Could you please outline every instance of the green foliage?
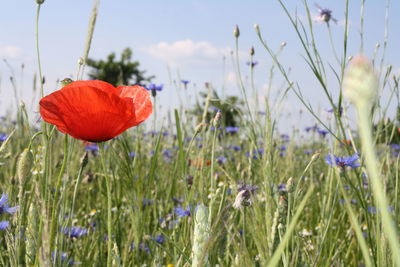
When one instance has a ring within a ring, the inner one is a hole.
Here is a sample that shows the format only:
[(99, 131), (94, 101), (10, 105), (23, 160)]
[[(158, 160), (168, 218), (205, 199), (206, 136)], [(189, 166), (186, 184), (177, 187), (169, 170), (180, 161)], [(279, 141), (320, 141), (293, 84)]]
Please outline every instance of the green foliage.
[[(225, 98), (221, 98), (215, 90), (213, 90), (209, 103), (209, 105), (213, 111), (207, 110), (206, 117), (206, 121), (210, 122), (215, 115), (215, 110), (219, 110), (222, 114), (221, 123), (223, 127), (230, 126), (234, 127), (239, 125), (244, 103), (245, 102), (236, 96), (226, 96)], [(194, 108), (189, 113), (196, 115), (198, 123), (201, 123), (206, 100), (207, 102), (207, 93), (201, 92), (200, 95), (203, 98), (202, 103), (197, 102)]]
[(116, 56), (114, 52), (108, 55), (106, 60), (101, 60), (87, 59), (87, 65), (91, 67), (91, 72), (88, 74), (91, 79), (95, 79), (105, 81), (114, 85), (115, 86), (121, 85), (138, 84), (151, 81), (154, 77), (154, 76), (145, 77), (145, 71), (139, 69), (140, 62), (136, 61), (131, 61), (132, 55), (132, 50), (129, 48), (125, 48), (121, 54), (120, 60), (116, 60)]

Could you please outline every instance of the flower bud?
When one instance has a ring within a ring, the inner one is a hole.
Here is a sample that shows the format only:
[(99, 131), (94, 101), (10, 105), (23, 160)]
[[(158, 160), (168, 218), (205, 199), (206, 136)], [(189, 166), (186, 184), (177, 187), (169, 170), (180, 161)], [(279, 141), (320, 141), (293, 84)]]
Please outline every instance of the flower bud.
[(222, 115), (220, 111), (217, 111), (217, 112), (214, 118), (213, 122), (213, 126), (215, 127), (219, 126)]
[(69, 78), (64, 78), (66, 79), (61, 80), (61, 86), (64, 87), (69, 84), (73, 82), (73, 80)]
[(39, 5), (43, 4), (45, 0), (36, 0), (36, 3)]
[(260, 34), (260, 31), (259, 24), (254, 24), (253, 26), (256, 31), (257, 34)]
[(344, 88), (344, 92), (347, 97), (352, 104), (359, 105), (372, 104), (373, 101), (375, 101), (377, 94), (378, 81), (372, 65), (369, 61), (365, 56), (360, 55), (353, 58), (345, 76), (343, 84)]
[(238, 38), (240, 35), (240, 33), (238, 25), (235, 25), (234, 31), (233, 34), (235, 38)]
[(250, 56), (252, 56), (256, 53), (255, 52), (253, 45), (250, 49)]

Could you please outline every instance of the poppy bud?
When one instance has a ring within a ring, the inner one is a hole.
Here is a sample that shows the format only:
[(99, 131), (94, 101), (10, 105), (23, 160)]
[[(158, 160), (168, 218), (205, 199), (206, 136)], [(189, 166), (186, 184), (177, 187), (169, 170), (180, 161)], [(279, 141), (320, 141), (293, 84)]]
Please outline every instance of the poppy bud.
[(258, 24), (254, 24), (253, 26), (256, 31), (257, 34), (260, 34), (260, 29)]
[(235, 25), (234, 31), (233, 34), (235, 38), (238, 38), (240, 36), (240, 32), (238, 26), (239, 25)]
[(36, 0), (36, 3), (39, 5), (43, 4), (45, 0)]

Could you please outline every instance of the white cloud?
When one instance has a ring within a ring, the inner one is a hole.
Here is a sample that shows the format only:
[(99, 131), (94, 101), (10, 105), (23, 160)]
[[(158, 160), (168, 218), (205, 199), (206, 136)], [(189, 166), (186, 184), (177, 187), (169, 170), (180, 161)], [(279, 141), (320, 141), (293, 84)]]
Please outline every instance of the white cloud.
[(215, 47), (214, 45), (206, 41), (196, 42), (192, 40), (188, 39), (186, 40), (182, 40), (176, 41), (172, 43), (162, 42), (159, 43), (142, 49), (154, 57), (164, 61), (174, 66), (179, 66), (193, 64), (204, 64), (217, 60), (222, 59), (223, 56), (228, 56), (232, 49), (228, 47), (222, 48)]
[(21, 56), (21, 50), (19, 47), (8, 45), (4, 46), (0, 46), (0, 57), (3, 58), (16, 58), (20, 56)]

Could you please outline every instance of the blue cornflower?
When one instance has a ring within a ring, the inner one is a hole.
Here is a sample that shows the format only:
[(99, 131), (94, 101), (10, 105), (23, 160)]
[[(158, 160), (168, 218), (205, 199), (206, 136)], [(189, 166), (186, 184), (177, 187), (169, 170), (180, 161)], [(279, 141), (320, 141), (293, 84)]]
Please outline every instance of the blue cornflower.
[(85, 147), (85, 151), (88, 151), (97, 152), (99, 149), (98, 145), (94, 144), (89, 144), (91, 145), (86, 145)]
[(315, 132), (319, 130), (318, 126), (309, 126), (311, 127), (306, 127), (305, 130), (307, 132), (311, 132), (309, 131)]
[(163, 155), (168, 158), (172, 158), (173, 156), (173, 152), (171, 150), (167, 149), (166, 149), (162, 151)]
[(235, 151), (240, 151), (241, 149), (241, 147), (236, 145), (232, 145), (234, 146), (231, 146), (231, 149)]
[(8, 136), (7, 134), (1, 133), (0, 136), (0, 142), (2, 142), (6, 140)]
[(157, 85), (153, 83), (152, 83), (148, 85), (146, 89), (150, 91), (162, 91), (163, 87), (163, 84)]
[(317, 130), (319, 134), (323, 137), (324, 137), (330, 132), (328, 131), (323, 129), (319, 129)]
[(135, 152), (132, 152), (128, 153), (128, 155), (131, 159), (132, 158), (136, 157), (136, 153)]
[(162, 91), (163, 87), (163, 84), (157, 85), (152, 83), (150, 84), (145, 88), (150, 91), (151, 91), (151, 95), (154, 97), (156, 97), (157, 93), (157, 91)]
[(165, 236), (161, 234), (157, 236), (153, 239), (153, 240), (159, 244), (163, 244), (165, 241)]
[(4, 220), (6, 221), (0, 221), (0, 231), (6, 230), (9, 226), (9, 221)]
[(174, 209), (175, 214), (180, 218), (186, 217), (187, 216), (191, 216), (191, 207), (189, 206), (187, 206), (186, 210), (184, 209), (180, 206)]
[(229, 126), (228, 125), (225, 129), (226, 133), (237, 133), (239, 129), (239, 127)]
[(89, 231), (85, 228), (79, 227), (74, 227), (74, 226), (70, 228), (66, 227), (63, 232), (63, 233), (71, 238), (79, 238), (87, 234), (88, 232)]
[(376, 207), (372, 206), (368, 206), (367, 210), (368, 210), (369, 213), (375, 214), (377, 211)]
[(347, 157), (345, 156), (339, 157), (332, 154), (328, 154), (325, 158), (327, 164), (328, 164), (333, 167), (334, 166), (338, 166), (342, 168), (349, 167), (354, 168), (359, 167), (362, 165), (357, 161), (360, 159), (357, 153), (352, 156)]
[(289, 135), (285, 134), (281, 134), (280, 136), (282, 141), (285, 142), (289, 142), (290, 140), (290, 139)]
[(322, 8), (317, 4), (315, 4), (316, 6), (319, 10), (319, 15), (317, 19), (319, 21), (329, 23), (330, 20), (333, 20), (336, 24), (337, 22), (337, 20), (336, 19), (332, 17), (332, 10), (326, 8)]
[(7, 203), (9, 199), (8, 198), (8, 194), (5, 194), (3, 193), (0, 199), (0, 215), (5, 213), (14, 214), (19, 207), (20, 206), (10, 207), (8, 203)]
[(391, 144), (390, 147), (394, 150), (400, 150), (400, 144)]
[(309, 150), (304, 150), (304, 154), (309, 155), (311, 155), (313, 152), (313, 150), (307, 149)]
[(222, 164), (221, 165), (225, 163), (226, 163), (227, 159), (226, 157), (222, 156), (220, 157), (219, 157), (216, 159), (218, 164)]
[(251, 66), (253, 69), (258, 63), (258, 61), (249, 61), (245, 63), (247, 64), (245, 65)]
[(181, 83), (183, 83), (185, 87), (191, 82), (187, 80), (183, 80), (182, 78)]

